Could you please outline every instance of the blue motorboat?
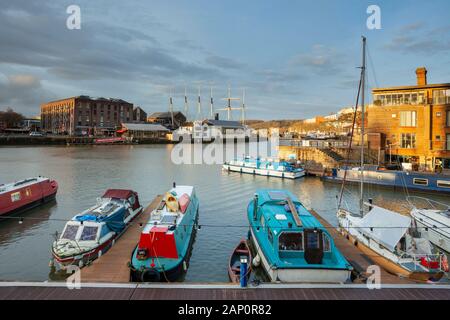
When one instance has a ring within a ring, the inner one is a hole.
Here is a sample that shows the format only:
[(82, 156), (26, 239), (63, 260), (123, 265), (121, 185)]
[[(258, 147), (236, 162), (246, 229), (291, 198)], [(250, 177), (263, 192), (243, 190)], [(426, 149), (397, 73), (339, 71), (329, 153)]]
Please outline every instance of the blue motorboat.
[(199, 203), (193, 186), (175, 186), (169, 190), (156, 208), (151, 212), (149, 220), (142, 231), (139, 242), (132, 254), (130, 266), (131, 272), (131, 280), (141, 282), (175, 281), (180, 279), (187, 271), (193, 242), (195, 234), (195, 226), (197, 222)]
[(350, 280), (352, 267), (336, 247), (330, 234), (323, 226), (302, 204), (292, 193), (286, 190), (263, 190), (257, 190), (254, 197), (250, 202), (247, 209), (248, 220), (250, 225), (252, 243), (256, 252), (254, 259), (254, 264), (261, 264), (266, 273), (271, 281), (318, 283), (343, 283)]
[[(436, 192), (446, 194), (450, 194), (450, 176), (439, 174), (413, 171), (391, 170), (387, 170), (374, 166), (365, 165), (363, 171), (365, 184), (370, 184), (401, 189), (406, 188), (422, 192)], [(324, 175), (323, 180), (342, 183), (345, 176), (345, 181), (351, 183), (360, 183), (361, 172), (360, 167), (343, 167), (341, 168), (336, 168), (331, 170), (331, 175)]]

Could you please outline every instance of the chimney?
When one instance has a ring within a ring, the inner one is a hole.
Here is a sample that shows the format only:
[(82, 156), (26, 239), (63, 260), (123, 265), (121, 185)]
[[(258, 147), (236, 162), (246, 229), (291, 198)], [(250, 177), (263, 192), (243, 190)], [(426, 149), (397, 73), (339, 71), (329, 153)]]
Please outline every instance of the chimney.
[(425, 67), (421, 67), (416, 69), (417, 81), (417, 85), (427, 85), (427, 71)]
[(214, 120), (219, 120), (219, 113), (215, 113), (214, 118)]

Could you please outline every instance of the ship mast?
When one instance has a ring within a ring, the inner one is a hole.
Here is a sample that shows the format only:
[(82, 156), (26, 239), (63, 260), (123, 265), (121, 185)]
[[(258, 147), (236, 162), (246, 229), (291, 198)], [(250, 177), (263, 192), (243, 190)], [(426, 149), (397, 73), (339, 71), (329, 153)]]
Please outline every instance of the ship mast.
[(213, 89), (211, 85), (210, 92), (210, 115), (211, 119), (214, 119), (214, 114), (213, 97)]
[(364, 103), (365, 95), (365, 84), (366, 62), (366, 39), (363, 35), (362, 39), (363, 43), (362, 56), (361, 79), (361, 85), (362, 89), (361, 96), (361, 133), (360, 131), (361, 137), (361, 158), (360, 163), (361, 161), (360, 190), (360, 200), (359, 207), (360, 215), (363, 216), (364, 212), (363, 208), (364, 204), (363, 194), (364, 190), (364, 135), (365, 127), (364, 129), (365, 107)]
[(233, 108), (231, 105), (231, 101), (234, 100), (240, 100), (240, 98), (232, 98), (231, 95), (231, 88), (229, 84), (228, 89), (228, 97), (226, 98), (221, 99), (223, 100), (227, 100), (227, 106), (224, 108), (218, 110), (223, 110), (227, 111), (227, 120), (231, 120), (232, 118), (232, 113), (231, 115), (232, 110), (238, 110), (242, 108)]
[(198, 120), (203, 120), (200, 118), (202, 118), (201, 101), (201, 88), (199, 85), (198, 89), (198, 93), (197, 110), (197, 114)]
[(169, 101), (169, 110), (171, 117), (171, 124), (173, 130), (174, 127), (174, 120), (173, 107), (172, 90), (173, 89), (169, 89), (170, 94)]
[(242, 107), (241, 111), (242, 115), (242, 125), (245, 125), (245, 88), (243, 88), (242, 103)]
[(189, 120), (188, 110), (188, 106), (187, 91), (186, 87), (185, 85), (184, 96), (184, 110), (186, 119)]

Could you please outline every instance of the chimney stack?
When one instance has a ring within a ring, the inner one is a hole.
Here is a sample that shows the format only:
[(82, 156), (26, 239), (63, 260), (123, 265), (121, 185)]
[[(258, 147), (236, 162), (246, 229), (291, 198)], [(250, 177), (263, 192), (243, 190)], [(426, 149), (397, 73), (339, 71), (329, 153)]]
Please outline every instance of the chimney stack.
[(417, 81), (417, 85), (427, 85), (427, 71), (425, 67), (421, 67), (416, 69)]

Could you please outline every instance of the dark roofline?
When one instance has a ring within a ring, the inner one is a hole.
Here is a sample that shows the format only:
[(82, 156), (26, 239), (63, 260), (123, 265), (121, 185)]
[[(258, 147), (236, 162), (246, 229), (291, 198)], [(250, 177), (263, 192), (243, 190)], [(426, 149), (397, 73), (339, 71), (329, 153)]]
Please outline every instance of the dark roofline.
[(395, 91), (410, 90), (425, 89), (446, 88), (450, 88), (450, 83), (443, 83), (441, 84), (436, 84), (418, 85), (402, 86), (398, 86), (382, 88), (374, 88), (372, 89), (372, 93), (374, 93), (386, 91)]
[(91, 97), (87, 95), (81, 95), (77, 96), (74, 96), (46, 102), (45, 102), (40, 105), (45, 105), (47, 104), (59, 102), (72, 99), (88, 100), (95, 101), (100, 101), (115, 102), (119, 102), (123, 103), (130, 104), (132, 105), (133, 103), (128, 102), (122, 99), (114, 98), (95, 97)]

